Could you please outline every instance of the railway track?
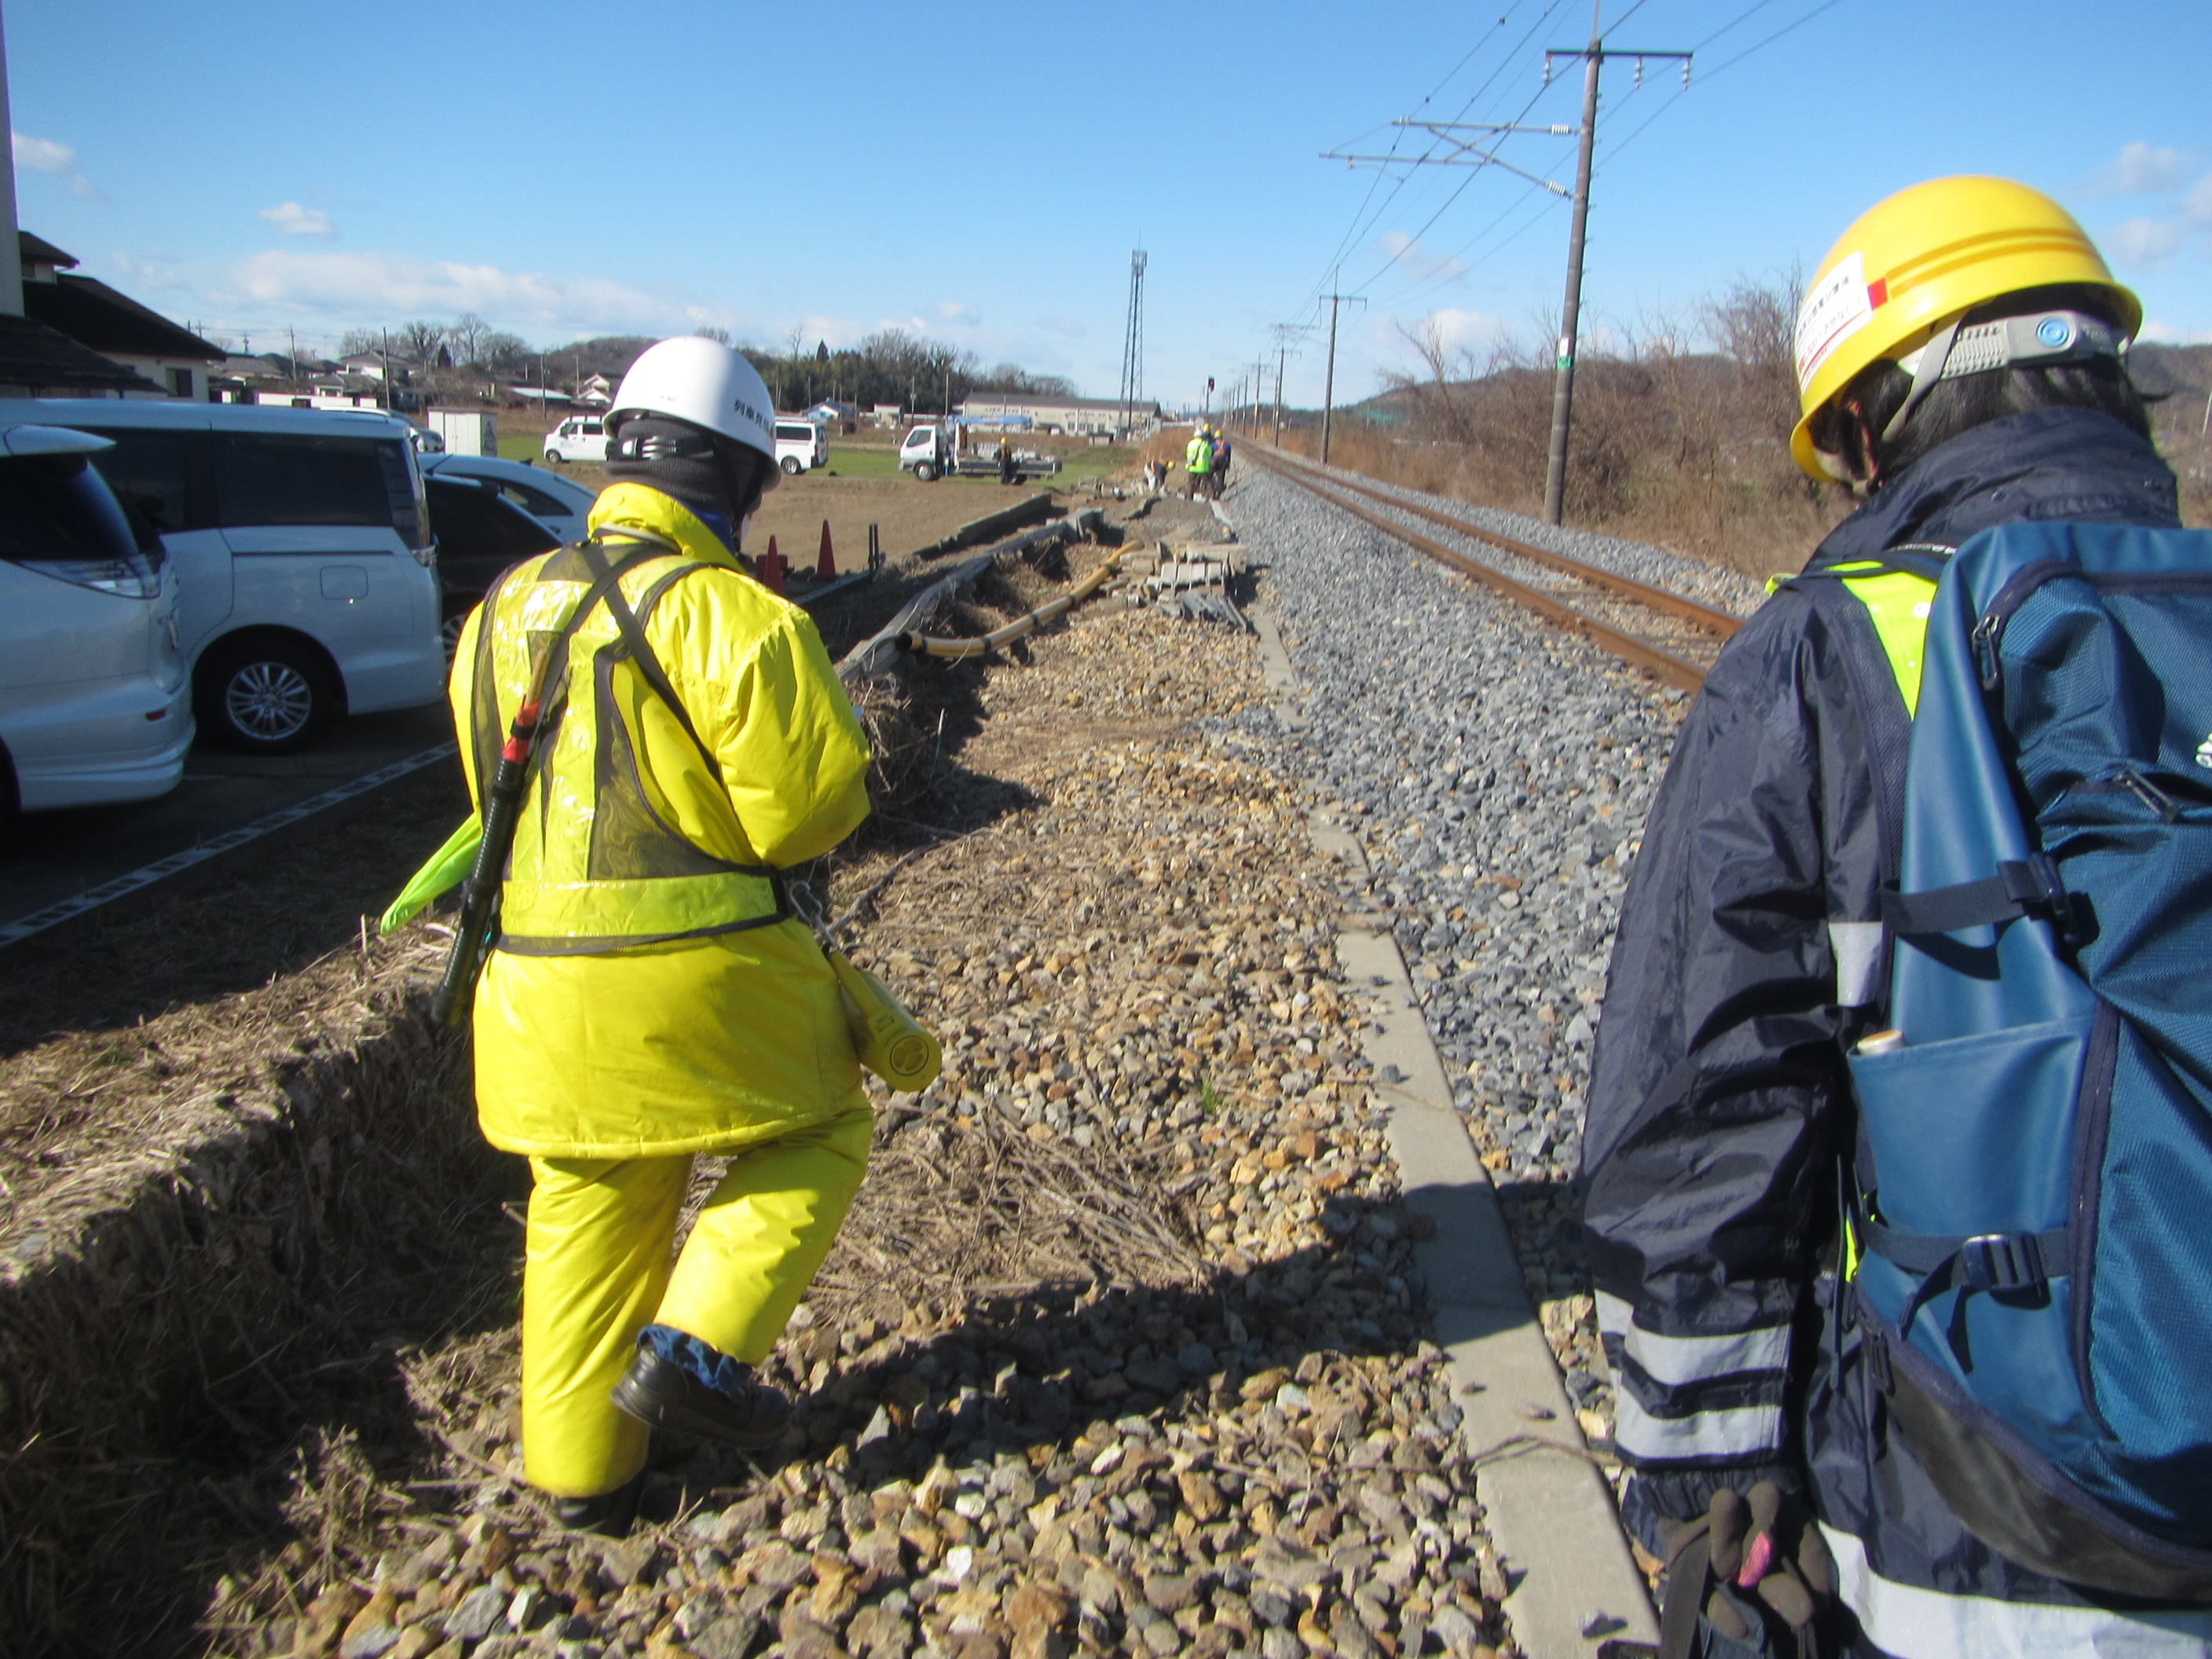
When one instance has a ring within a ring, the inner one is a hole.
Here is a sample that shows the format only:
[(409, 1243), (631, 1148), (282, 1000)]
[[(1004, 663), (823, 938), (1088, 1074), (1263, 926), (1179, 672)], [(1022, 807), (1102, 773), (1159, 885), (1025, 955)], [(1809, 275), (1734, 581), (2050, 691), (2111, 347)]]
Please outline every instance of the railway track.
[[(1722, 644), (1741, 627), (1741, 619), (1695, 599), (1519, 541), (1337, 475), (1283, 453), (1253, 445), (1247, 449), (1257, 463), (1340, 509), (1583, 636), (1663, 682), (1689, 691), (1698, 689)], [(1353, 495), (1366, 497), (1393, 513), (1424, 520), (1493, 554), (1490, 559), (1442, 543), (1359, 504)]]

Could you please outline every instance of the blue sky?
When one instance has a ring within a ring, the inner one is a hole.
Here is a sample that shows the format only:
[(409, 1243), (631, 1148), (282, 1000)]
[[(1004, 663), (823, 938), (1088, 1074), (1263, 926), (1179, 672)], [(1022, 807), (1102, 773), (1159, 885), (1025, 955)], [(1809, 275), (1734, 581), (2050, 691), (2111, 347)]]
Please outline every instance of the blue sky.
[[(1413, 359), (1401, 331), (1426, 326), (1477, 349), (1559, 306), (1566, 209), (1511, 173), (1430, 167), (1395, 180), (1318, 159), (1328, 149), (1388, 149), (1392, 118), (1572, 123), (1580, 64), (1545, 88), (1540, 50), (1588, 40), (1589, 0), (1089, 6), (797, 5), (387, 0), (375, 6), (258, 0), (4, 0), (21, 221), (166, 313), (267, 349), (287, 329), (325, 346), (343, 328), (472, 310), (539, 344), (605, 331), (669, 333), (717, 324), (758, 343), (849, 341), (888, 323), (1115, 392), (1131, 247), (1148, 248), (1146, 391), (1181, 405), (1270, 349), (1270, 324), (1310, 321), (1333, 275), (1370, 304), (1345, 318), (1338, 395), (1350, 401)], [(1616, 338), (1680, 317), (1736, 276), (1812, 264), (1856, 214), (1893, 189), (1944, 172), (2006, 173), (2052, 191), (2083, 218), (2163, 337), (2212, 337), (2212, 5), (2175, 0), (1607, 0), (1609, 47), (1700, 50), (1688, 93), (1673, 65), (1606, 68), (1584, 316)], [(1518, 167), (1571, 184), (1572, 141), (1522, 135), (1502, 153)], [(1286, 374), (1292, 401), (1319, 402), (1322, 341), (1311, 335)]]

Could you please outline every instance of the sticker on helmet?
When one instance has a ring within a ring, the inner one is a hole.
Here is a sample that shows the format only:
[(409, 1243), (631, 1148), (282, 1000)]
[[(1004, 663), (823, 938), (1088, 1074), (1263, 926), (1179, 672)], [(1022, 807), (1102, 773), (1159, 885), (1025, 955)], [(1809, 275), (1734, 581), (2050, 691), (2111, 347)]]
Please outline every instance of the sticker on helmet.
[(1838, 262), (1807, 296), (1800, 310), (1794, 339), (1798, 382), (1801, 389), (1807, 387), (1821, 366), (1845, 340), (1869, 323), (1887, 297), (1885, 279), (1865, 282), (1862, 253), (1853, 252)]

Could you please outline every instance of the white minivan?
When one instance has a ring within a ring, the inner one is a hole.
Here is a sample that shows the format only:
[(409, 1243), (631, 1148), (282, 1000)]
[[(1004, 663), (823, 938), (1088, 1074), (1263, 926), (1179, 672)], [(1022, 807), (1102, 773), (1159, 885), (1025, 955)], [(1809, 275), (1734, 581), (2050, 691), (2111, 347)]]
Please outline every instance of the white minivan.
[(599, 414), (570, 416), (546, 434), (542, 451), (546, 460), (556, 465), (574, 461), (605, 463), (608, 438), (604, 418)]
[(243, 751), (273, 755), (301, 748), (338, 712), (367, 713), (437, 702), (445, 684), (436, 558), (420, 470), (404, 423), (380, 413), (131, 400), (0, 400), (0, 422), (65, 425), (113, 441), (94, 462), (121, 496), (158, 532), (179, 578), (179, 643), (191, 670), (201, 735)]
[(775, 424), (775, 459), (784, 473), (793, 476), (826, 465), (828, 449), (823, 427), (807, 419), (778, 416)]
[(88, 458), (109, 446), (89, 434), (45, 425), (0, 425), (0, 827), (15, 812), (125, 802), (156, 797), (176, 787), (193, 736), (189, 684), (177, 634), (178, 580), (156, 536), (128, 516)]

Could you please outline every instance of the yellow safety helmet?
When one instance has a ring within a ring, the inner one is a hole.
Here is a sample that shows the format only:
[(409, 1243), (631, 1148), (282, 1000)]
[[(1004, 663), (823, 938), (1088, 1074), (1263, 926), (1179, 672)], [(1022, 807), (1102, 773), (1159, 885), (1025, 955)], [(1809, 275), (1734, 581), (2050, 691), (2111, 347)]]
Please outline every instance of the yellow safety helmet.
[(2112, 295), (2123, 335), (2131, 340), (2142, 324), (2142, 305), (2132, 291), (2118, 283), (2080, 224), (2056, 200), (2025, 185), (2000, 178), (1969, 175), (1933, 179), (1894, 193), (1861, 216), (1829, 251), (1808, 289), (1797, 316), (1794, 344), (1802, 415), (1791, 437), (1791, 453), (1803, 470), (1818, 479), (1834, 477), (1811, 440), (1813, 418), (1859, 373), (1878, 359), (1903, 357), (1926, 343), (1949, 318), (2007, 294), (2056, 284), (2087, 285)]

